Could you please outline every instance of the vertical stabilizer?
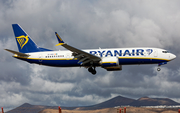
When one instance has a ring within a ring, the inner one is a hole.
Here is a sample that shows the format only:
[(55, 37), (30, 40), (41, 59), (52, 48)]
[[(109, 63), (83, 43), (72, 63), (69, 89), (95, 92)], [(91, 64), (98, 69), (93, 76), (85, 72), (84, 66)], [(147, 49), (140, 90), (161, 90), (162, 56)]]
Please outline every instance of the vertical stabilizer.
[(36, 45), (27, 33), (23, 30), (21, 26), (17, 24), (12, 24), (12, 26), (14, 33), (17, 44), (19, 51), (19, 52), (24, 53), (36, 52), (43, 51), (50, 51), (47, 49), (41, 48)]

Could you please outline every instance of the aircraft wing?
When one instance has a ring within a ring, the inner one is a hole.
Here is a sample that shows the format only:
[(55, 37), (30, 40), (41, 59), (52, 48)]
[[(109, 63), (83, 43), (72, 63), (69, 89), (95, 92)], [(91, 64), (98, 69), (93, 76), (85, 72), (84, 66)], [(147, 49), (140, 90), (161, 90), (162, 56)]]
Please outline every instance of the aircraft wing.
[(30, 55), (23, 53), (11, 50), (7, 49), (5, 49), (5, 50), (17, 55), (26, 57), (30, 56)]
[(84, 65), (88, 63), (92, 63), (97, 62), (101, 60), (101, 58), (97, 56), (91, 54), (81, 50), (73, 47), (65, 43), (64, 42), (56, 32), (55, 33), (59, 42), (60, 43), (55, 46), (59, 46), (60, 45), (73, 52), (74, 60), (76, 58), (80, 61), (78, 63), (82, 62), (83, 66)]

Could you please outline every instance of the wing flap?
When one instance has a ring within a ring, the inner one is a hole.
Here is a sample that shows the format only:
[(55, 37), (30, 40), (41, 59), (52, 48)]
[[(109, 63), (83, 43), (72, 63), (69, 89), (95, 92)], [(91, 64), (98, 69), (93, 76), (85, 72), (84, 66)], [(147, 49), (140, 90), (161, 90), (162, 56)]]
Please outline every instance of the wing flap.
[(79, 63), (82, 62), (82, 65), (84, 65), (91, 62), (96, 62), (101, 60), (101, 58), (99, 57), (86, 52), (75, 48), (64, 43), (62, 46), (69, 50), (73, 52), (73, 56), (79, 60), (78, 64)]

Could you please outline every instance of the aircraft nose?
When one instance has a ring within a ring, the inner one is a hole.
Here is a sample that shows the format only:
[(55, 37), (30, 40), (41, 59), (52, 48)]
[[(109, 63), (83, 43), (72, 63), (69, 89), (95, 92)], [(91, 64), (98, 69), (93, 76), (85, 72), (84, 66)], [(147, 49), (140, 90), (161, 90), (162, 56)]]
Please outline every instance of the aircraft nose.
[(175, 59), (176, 57), (176, 55), (172, 54), (170, 56), (171, 60)]

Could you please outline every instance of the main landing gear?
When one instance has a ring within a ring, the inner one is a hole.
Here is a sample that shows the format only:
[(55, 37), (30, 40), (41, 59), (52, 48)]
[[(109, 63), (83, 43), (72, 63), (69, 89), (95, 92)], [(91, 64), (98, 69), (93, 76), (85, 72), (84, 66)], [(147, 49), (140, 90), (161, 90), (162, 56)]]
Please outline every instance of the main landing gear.
[(94, 75), (96, 74), (95, 66), (93, 69), (93, 67), (89, 67), (88, 70), (90, 72)]

